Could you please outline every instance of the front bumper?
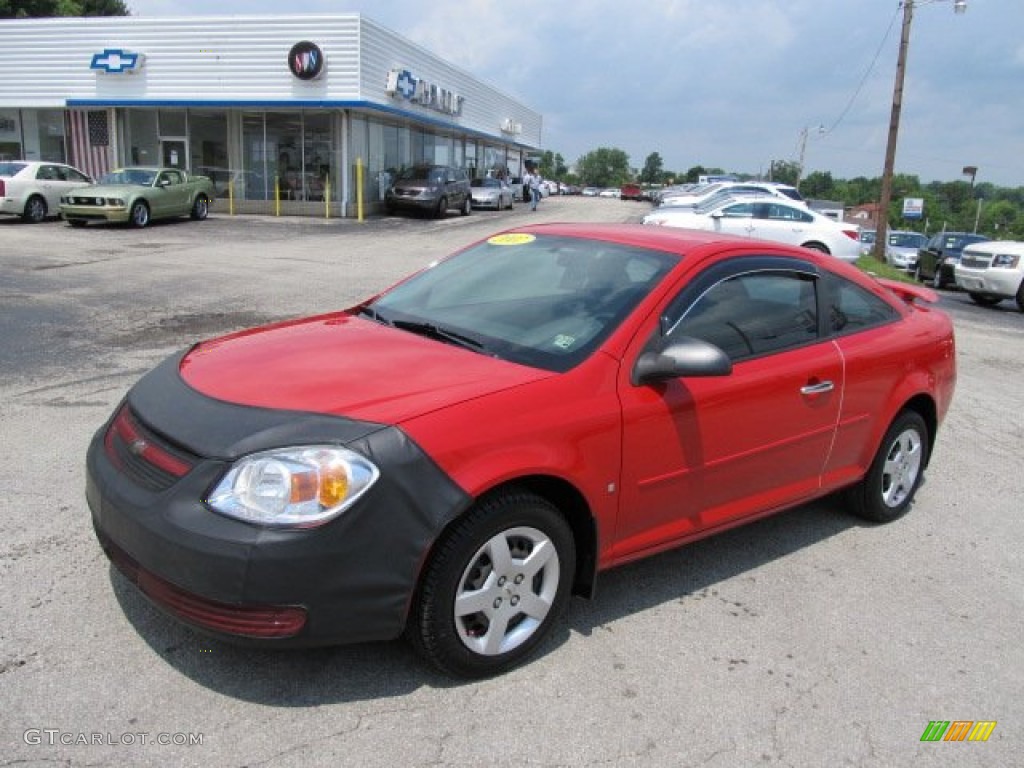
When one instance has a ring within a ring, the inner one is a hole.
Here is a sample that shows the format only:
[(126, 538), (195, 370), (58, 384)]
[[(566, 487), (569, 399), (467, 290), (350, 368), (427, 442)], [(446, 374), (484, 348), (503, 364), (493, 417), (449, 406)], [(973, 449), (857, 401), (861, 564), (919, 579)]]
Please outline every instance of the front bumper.
[[(151, 442), (160, 442), (180, 456), (190, 456), (191, 467), (180, 477), (151, 484), (144, 471), (127, 471), (106, 439), (108, 424), (97, 433), (88, 450), (86, 494), (98, 540), (113, 562), (161, 609), (201, 630), (229, 639), (297, 646), (323, 645), (395, 638), (403, 631), (407, 612), (422, 565), (436, 536), (471, 500), (398, 428), (328, 416), (244, 407), (212, 400), (187, 387), (177, 374), (177, 356), (144, 377), (129, 394), (125, 403)], [(213, 512), (201, 501), (237, 457), (257, 450), (322, 441), (341, 443), (371, 459), (382, 470), (378, 482), (355, 506), (325, 525), (308, 529), (274, 529), (252, 525)]]
[(1022, 276), (1020, 272), (1009, 269), (973, 269), (957, 265), (955, 272), (955, 282), (964, 291), (1008, 298), (1015, 298), (1022, 282)]
[(128, 208), (124, 206), (102, 206), (68, 205), (62, 204), (60, 208), (61, 217), (67, 220), (96, 221), (104, 221), (116, 223), (127, 223), (130, 217)]

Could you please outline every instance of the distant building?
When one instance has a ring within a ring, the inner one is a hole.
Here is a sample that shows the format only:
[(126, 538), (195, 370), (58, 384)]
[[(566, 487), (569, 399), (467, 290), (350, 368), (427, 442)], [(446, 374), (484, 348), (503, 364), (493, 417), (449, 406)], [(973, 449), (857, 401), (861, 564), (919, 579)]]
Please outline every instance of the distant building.
[(286, 213), (324, 215), (325, 203), (339, 215), (352, 215), (359, 196), (371, 209), (382, 200), (387, 183), (400, 168), (423, 163), (455, 166), (481, 177), (491, 170), (519, 176), (525, 158), (540, 148), (543, 116), (499, 90), (361, 15), (301, 16), (286, 14), (260, 17), (233, 16), (160, 18), (116, 17), (21, 19), (0, 21), (0, 158), (68, 162), (95, 176), (122, 165), (167, 165), (214, 177), (222, 207), (230, 190), (236, 210), (258, 212), (273, 207)]
[(856, 223), (863, 229), (873, 229), (877, 228), (879, 205), (878, 203), (867, 203), (865, 204), (851, 207), (846, 210), (846, 220), (852, 223)]

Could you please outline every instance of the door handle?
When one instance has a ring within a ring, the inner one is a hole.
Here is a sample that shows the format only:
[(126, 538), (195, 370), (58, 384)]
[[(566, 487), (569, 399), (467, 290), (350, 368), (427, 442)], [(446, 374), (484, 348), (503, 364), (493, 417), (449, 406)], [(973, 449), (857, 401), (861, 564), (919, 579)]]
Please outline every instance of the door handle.
[(808, 396), (822, 394), (832, 391), (834, 388), (834, 383), (831, 381), (824, 381), (806, 385), (801, 388), (801, 393)]

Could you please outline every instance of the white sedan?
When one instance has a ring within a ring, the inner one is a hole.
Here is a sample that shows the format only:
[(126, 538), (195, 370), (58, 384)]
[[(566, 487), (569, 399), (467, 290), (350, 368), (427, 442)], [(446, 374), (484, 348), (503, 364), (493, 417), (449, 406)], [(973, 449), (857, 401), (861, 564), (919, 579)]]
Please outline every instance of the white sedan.
[(89, 176), (75, 168), (61, 163), (17, 160), (0, 162), (0, 213), (18, 216), (28, 223), (40, 223), (48, 216), (58, 216), (60, 208), (60, 198), (69, 190), (94, 183)]
[(472, 207), (491, 208), (497, 210), (513, 208), (513, 190), (504, 180), (489, 177), (472, 179), (470, 183), (471, 203)]
[(806, 247), (830, 254), (845, 261), (854, 262), (860, 257), (859, 227), (839, 222), (807, 208), (802, 204), (775, 200), (735, 198), (710, 206), (659, 208), (643, 218), (644, 224), (705, 230), (779, 242)]

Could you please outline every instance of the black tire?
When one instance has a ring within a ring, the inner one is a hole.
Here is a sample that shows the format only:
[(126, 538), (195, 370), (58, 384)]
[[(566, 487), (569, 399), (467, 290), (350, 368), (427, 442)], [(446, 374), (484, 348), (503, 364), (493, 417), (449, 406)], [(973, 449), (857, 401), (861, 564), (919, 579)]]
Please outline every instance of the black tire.
[(26, 202), (22, 217), (23, 221), (34, 224), (40, 223), (44, 221), (47, 215), (48, 209), (45, 199), (39, 195), (32, 195)]
[(131, 226), (135, 228), (143, 228), (149, 223), (150, 213), (148, 206), (144, 201), (137, 201), (131, 205), (129, 216), (129, 221)]
[(943, 289), (945, 285), (945, 281), (942, 275), (942, 269), (940, 264), (936, 264), (934, 273), (931, 279), (931, 285), (935, 290)]
[(209, 210), (209, 200), (204, 194), (200, 194), (196, 198), (191, 210), (190, 215), (193, 220), (204, 220), (207, 218)]
[(522, 489), (508, 489), (483, 498), (438, 541), (425, 569), (410, 614), (406, 635), (415, 649), (434, 666), (447, 674), (468, 678), (480, 678), (504, 672), (524, 660), (537, 649), (567, 605), (575, 568), (575, 547), (571, 529), (559, 510), (542, 498)]
[(470, 215), (472, 208), (471, 203), (471, 199), (467, 196), (464, 200), (463, 204), (460, 209), (460, 215), (465, 216)]
[(912, 274), (914, 281), (919, 283), (923, 281), (920, 264), (918, 262), (914, 268)]
[(1018, 309), (1022, 312), (1024, 312), (1024, 279), (1018, 288), (1015, 299)]
[(969, 295), (972, 301), (981, 306), (988, 307), (994, 306), (1002, 300), (1001, 297), (973, 292), (969, 292)]
[(442, 196), (439, 200), (435, 209), (434, 214), (435, 218), (440, 218), (444, 217), (448, 208), (448, 200), (446, 196)]
[(907, 511), (922, 480), (928, 460), (929, 442), (928, 430), (923, 418), (917, 412), (906, 410), (898, 414), (886, 433), (866, 476), (848, 491), (848, 499), (853, 513), (865, 519), (880, 523), (890, 522), (899, 518)]

